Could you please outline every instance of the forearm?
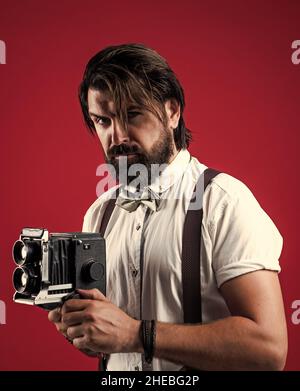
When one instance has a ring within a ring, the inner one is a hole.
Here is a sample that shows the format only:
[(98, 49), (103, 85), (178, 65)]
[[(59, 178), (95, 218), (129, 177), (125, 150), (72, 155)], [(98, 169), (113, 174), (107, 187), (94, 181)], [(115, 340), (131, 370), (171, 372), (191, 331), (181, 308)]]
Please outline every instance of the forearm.
[(268, 340), (267, 335), (255, 322), (247, 318), (241, 317), (233, 316), (205, 325), (182, 325), (157, 322), (156, 341), (155, 357), (178, 363), (188, 367), (203, 370), (280, 370), (282, 365), (281, 352), (278, 352), (276, 343), (272, 340)]

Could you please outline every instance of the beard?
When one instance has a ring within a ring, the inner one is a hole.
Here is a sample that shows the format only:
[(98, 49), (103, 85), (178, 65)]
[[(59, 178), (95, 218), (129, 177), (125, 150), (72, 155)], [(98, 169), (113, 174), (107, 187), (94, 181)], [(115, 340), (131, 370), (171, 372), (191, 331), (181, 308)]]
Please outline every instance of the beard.
[[(149, 185), (159, 176), (164, 167), (169, 161), (174, 151), (173, 137), (171, 133), (167, 131), (162, 131), (159, 139), (154, 143), (149, 152), (142, 150), (135, 145), (129, 147), (127, 144), (123, 144), (112, 147), (105, 159), (107, 164), (112, 166), (111, 174), (118, 182), (124, 185), (131, 184), (139, 189)], [(124, 155), (116, 159), (114, 155)], [(135, 155), (128, 156), (128, 155), (133, 154)]]

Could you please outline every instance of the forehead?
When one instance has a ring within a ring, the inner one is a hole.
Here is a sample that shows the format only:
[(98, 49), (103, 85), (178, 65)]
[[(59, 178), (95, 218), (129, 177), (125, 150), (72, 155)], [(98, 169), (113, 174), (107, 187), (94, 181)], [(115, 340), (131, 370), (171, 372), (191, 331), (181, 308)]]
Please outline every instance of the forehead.
[(115, 106), (111, 96), (108, 91), (102, 91), (93, 89), (89, 89), (87, 99), (89, 112), (96, 113), (100, 112), (105, 113), (114, 112), (115, 108)]

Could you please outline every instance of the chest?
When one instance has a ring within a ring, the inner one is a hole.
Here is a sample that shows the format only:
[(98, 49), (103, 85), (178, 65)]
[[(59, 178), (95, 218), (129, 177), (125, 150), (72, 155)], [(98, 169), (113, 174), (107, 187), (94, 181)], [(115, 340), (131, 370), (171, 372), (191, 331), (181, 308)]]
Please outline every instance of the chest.
[(176, 272), (177, 268), (181, 267), (182, 234), (185, 215), (184, 209), (178, 200), (166, 203), (163, 201), (158, 211), (154, 212), (141, 205), (134, 213), (130, 213), (117, 210), (118, 215), (112, 217), (114, 221), (108, 232), (106, 239), (107, 251), (107, 261), (108, 275), (114, 274), (114, 270), (121, 270), (125, 277), (133, 271), (150, 273), (152, 277), (156, 275), (163, 279), (167, 279), (172, 272)]

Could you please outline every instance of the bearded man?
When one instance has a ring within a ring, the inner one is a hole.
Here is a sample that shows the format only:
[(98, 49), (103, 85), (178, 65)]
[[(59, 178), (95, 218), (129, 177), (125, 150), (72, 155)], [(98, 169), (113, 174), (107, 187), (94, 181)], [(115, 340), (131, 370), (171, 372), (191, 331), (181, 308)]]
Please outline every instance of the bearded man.
[[(62, 308), (50, 312), (49, 318), (56, 326), (80, 351), (104, 357), (107, 370), (179, 370), (190, 368), (201, 370), (280, 370), (284, 367), (287, 349), (286, 325), (280, 285), (278, 280), (279, 262), (283, 241), (279, 231), (245, 184), (228, 174), (211, 170), (188, 152), (191, 134), (185, 125), (183, 116), (185, 104), (184, 93), (180, 83), (165, 59), (152, 49), (140, 44), (124, 44), (103, 49), (88, 62), (79, 91), (80, 102), (86, 125), (99, 140), (105, 158), (119, 183), (100, 196), (88, 210), (84, 218), (83, 232), (100, 232), (105, 237), (107, 256), (107, 287), (106, 296), (96, 290), (80, 291), (81, 299), (68, 300)], [(199, 184), (202, 191), (201, 201), (196, 208), (193, 196)]]

